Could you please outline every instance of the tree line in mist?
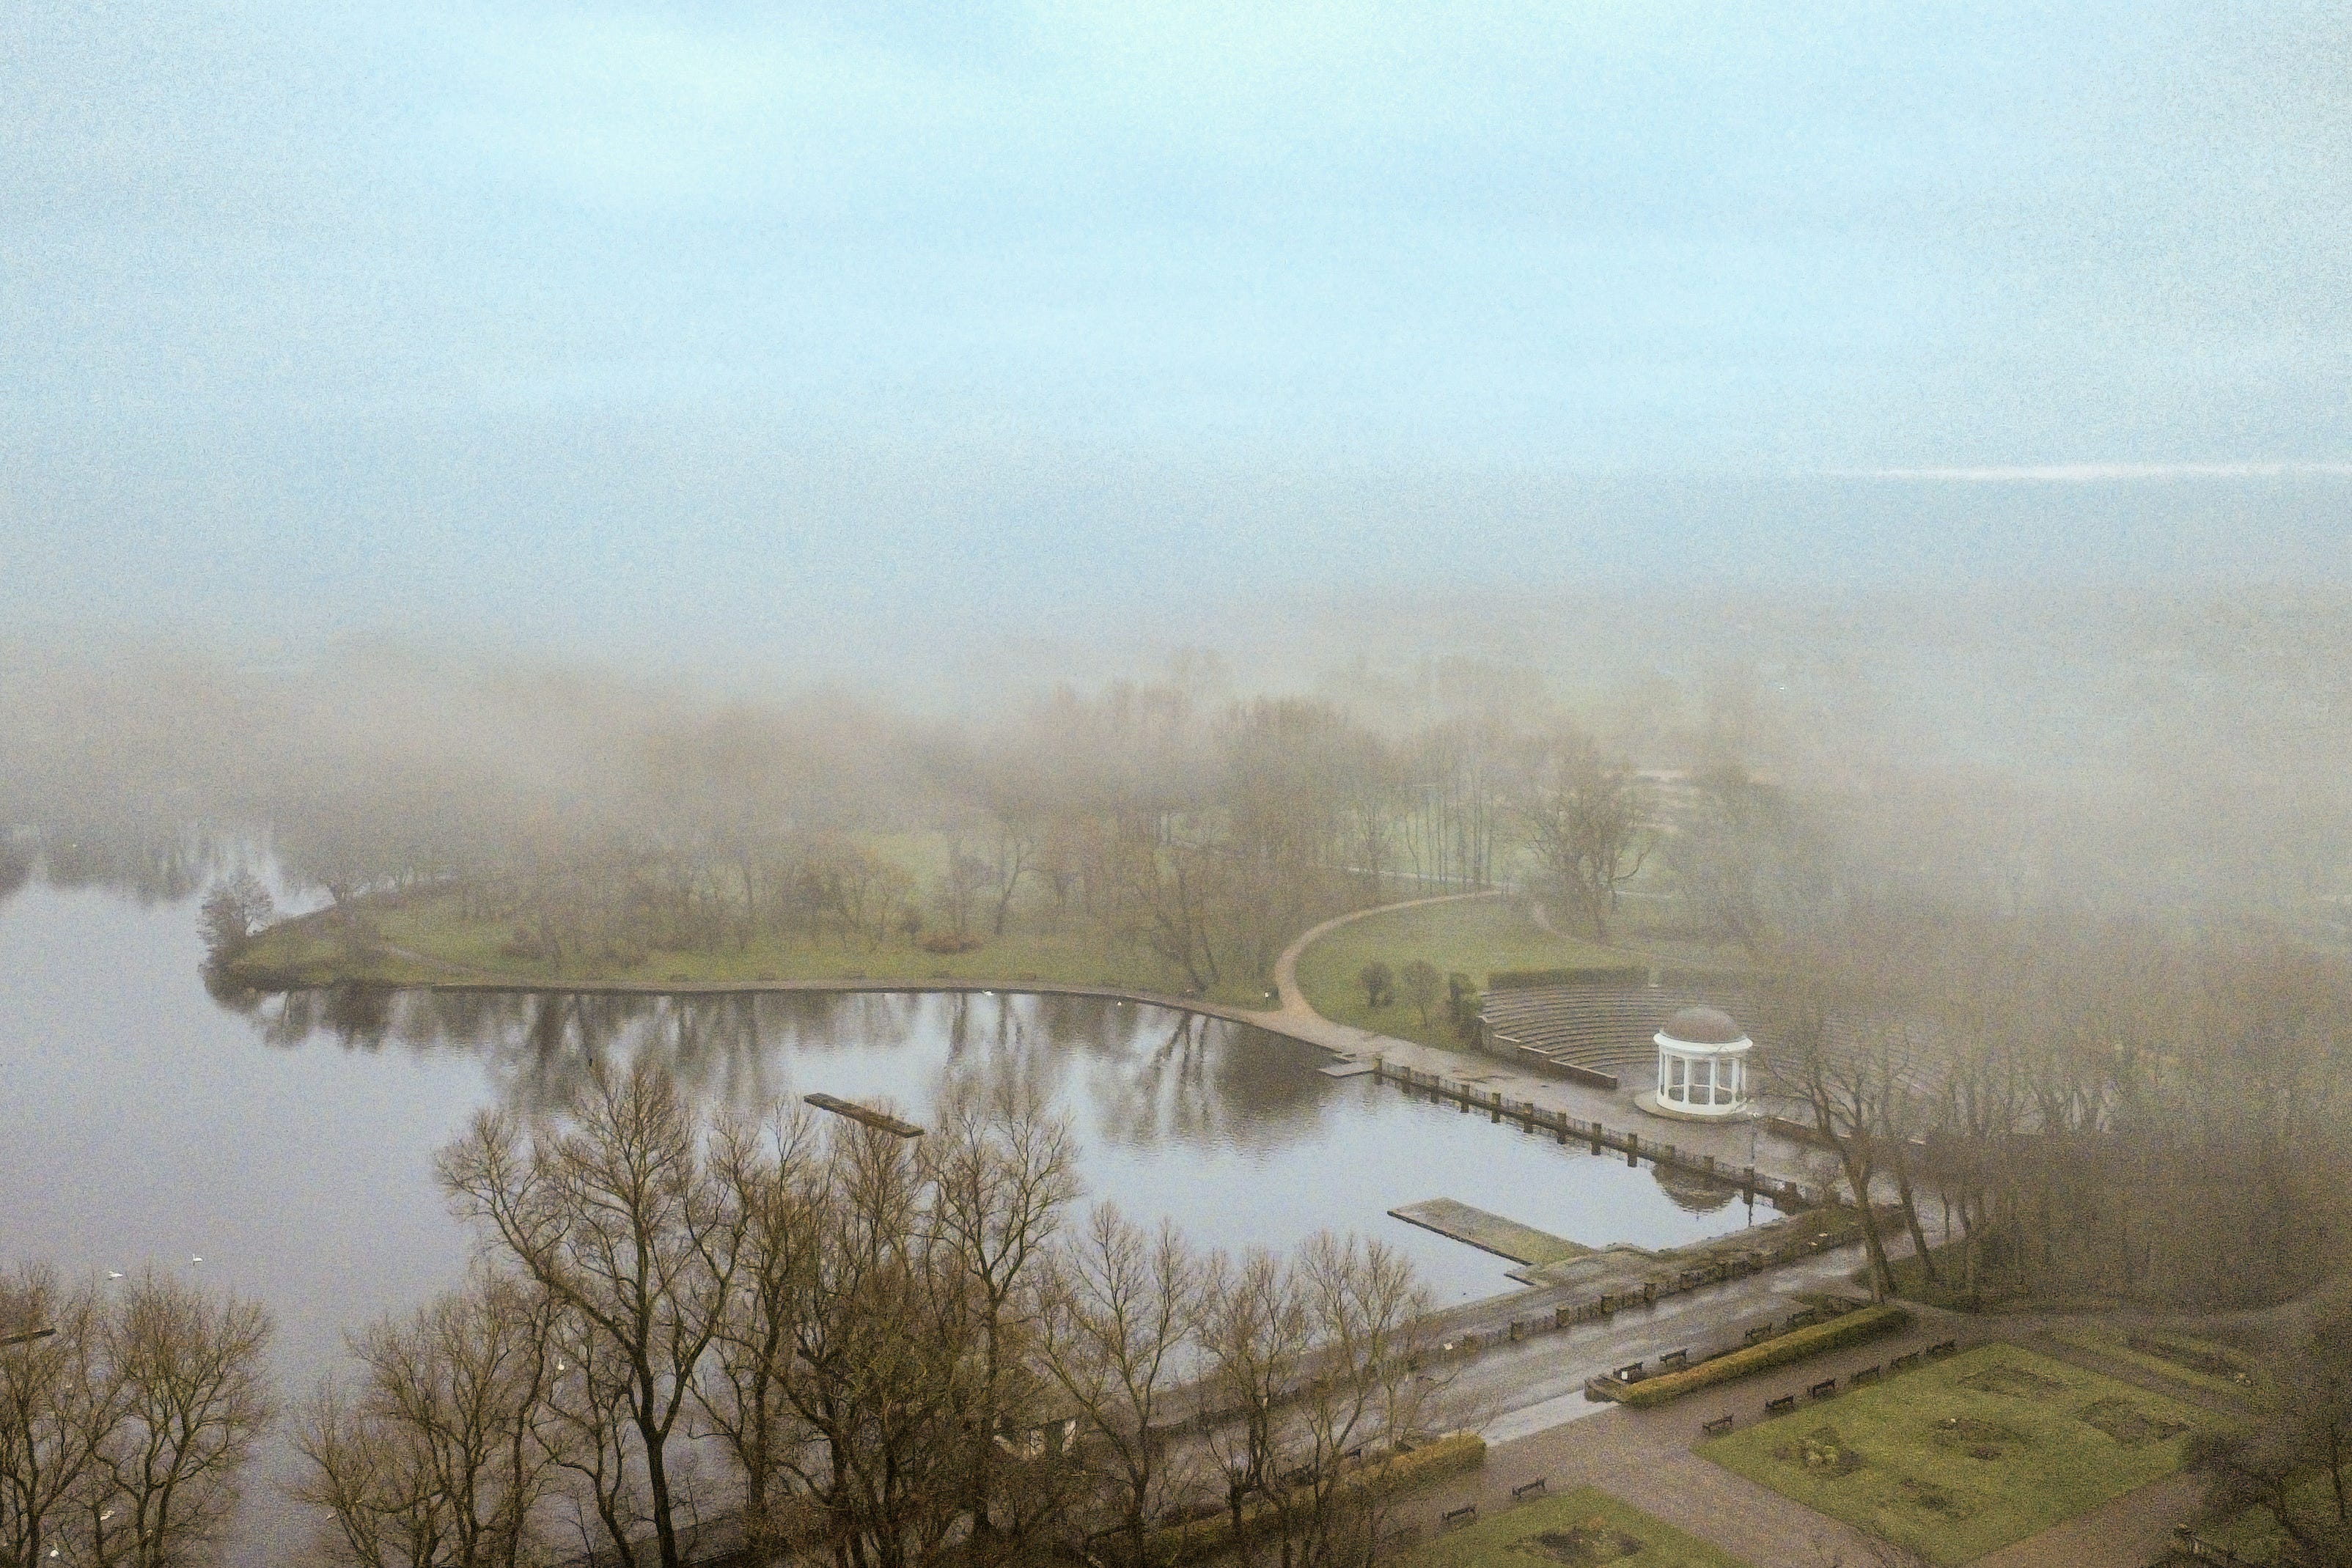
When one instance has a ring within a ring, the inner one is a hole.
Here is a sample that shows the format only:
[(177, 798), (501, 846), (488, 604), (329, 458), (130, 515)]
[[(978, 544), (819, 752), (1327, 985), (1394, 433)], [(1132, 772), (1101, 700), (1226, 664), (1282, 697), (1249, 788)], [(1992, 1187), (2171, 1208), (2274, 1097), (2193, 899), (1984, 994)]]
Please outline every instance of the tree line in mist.
[[(952, 715), (867, 695), (635, 679), (577, 666), (354, 643), (277, 670), (193, 652), (14, 649), (0, 664), (0, 819), (40, 828), (50, 877), (184, 893), (212, 878), (183, 829), (263, 832), (299, 879), (341, 894), (464, 877), (528, 950), (565, 957), (797, 932), (836, 943), (987, 940), (1007, 922), (1087, 922), (1157, 956), (1177, 986), (1249, 985), (1300, 920), (1388, 891), (1549, 878), (1562, 921), (1613, 934), (1627, 886), (1643, 890), (1642, 912), (1701, 940), (1755, 946), (1854, 897), (2098, 921), (2124, 915), (2255, 916), (2340, 942), (2352, 846), (2352, 614), (2311, 596), (2076, 599), (2005, 608), (1979, 596), (1887, 596), (1840, 605), (1754, 595), (1580, 604), (1556, 627), (1507, 595), (1488, 626), (1452, 625), (1447, 635), (1497, 653), (1372, 662), (1338, 653), (1255, 695), (1213, 654), (1182, 655), (1160, 678), (994, 690)], [(877, 834), (937, 835), (934, 858), (875, 853)], [(0, 892), (30, 873), (31, 849), (0, 851)]]
[[(1768, 1086), (1822, 1145), (1835, 1186), (1894, 1196), (1916, 1288), (1966, 1305), (2011, 1296), (2108, 1297), (2195, 1308), (2257, 1304), (2300, 1295), (2342, 1271), (2351, 1214), (2352, 968), (2342, 956), (2265, 934), (2178, 935), (2141, 923), (2005, 922), (1883, 911), (1780, 949), (1758, 995), (1759, 1037), (1769, 1042)], [(1895, 1288), (1892, 1238), (1875, 1213), (1864, 1213), (1872, 1279), (1883, 1291)]]

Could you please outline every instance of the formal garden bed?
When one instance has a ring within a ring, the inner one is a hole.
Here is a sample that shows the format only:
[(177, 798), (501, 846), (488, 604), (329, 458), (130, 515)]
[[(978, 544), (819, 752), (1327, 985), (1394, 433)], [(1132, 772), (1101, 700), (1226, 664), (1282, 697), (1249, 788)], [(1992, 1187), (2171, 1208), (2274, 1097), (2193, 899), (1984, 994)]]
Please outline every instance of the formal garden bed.
[(2276, 1385), (2259, 1355), (2229, 1344), (2177, 1333), (2133, 1329), (2097, 1323), (2084, 1323), (2054, 1329), (2051, 1336), (2059, 1342), (2139, 1369), (2184, 1385), (2265, 1406), (2276, 1396)]
[(1698, 1454), (1801, 1503), (1916, 1552), (1936, 1564), (1963, 1563), (2179, 1469), (2195, 1432), (2225, 1425), (2223, 1418), (2122, 1382), (2002, 1343), (1980, 1347), (1828, 1399), (1803, 1401), (1790, 1413), (1703, 1444)]
[(1745, 1568), (1738, 1560), (1599, 1490), (1588, 1487), (1520, 1507), (1439, 1538), (1410, 1560), (1410, 1568)]

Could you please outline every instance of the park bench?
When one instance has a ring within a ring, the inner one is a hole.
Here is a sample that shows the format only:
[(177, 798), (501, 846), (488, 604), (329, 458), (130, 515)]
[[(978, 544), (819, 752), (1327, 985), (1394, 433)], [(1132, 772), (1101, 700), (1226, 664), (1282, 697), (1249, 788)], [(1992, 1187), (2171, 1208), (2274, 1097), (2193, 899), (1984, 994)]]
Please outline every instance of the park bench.
[(1446, 1511), (1443, 1516), (1440, 1528), (1448, 1529), (1475, 1520), (1477, 1510), (1475, 1502)]
[(1768, 1416), (1788, 1414), (1793, 1412), (1797, 1404), (1797, 1396), (1790, 1395), (1768, 1401), (1766, 1410)]
[(1921, 1359), (1921, 1353), (1916, 1351), (1894, 1357), (1889, 1364), (1890, 1369), (1897, 1374), (1917, 1366)]
[(1776, 1325), (1768, 1322), (1750, 1328), (1746, 1332), (1745, 1343), (1752, 1345), (1770, 1337), (1779, 1332)]
[(1832, 1396), (1837, 1390), (1837, 1378), (1831, 1377), (1811, 1385), (1808, 1390), (1809, 1396), (1816, 1401)]
[(1882, 1370), (1879, 1365), (1873, 1365), (1859, 1370), (1850, 1375), (1848, 1381), (1850, 1386), (1859, 1386), (1868, 1384), (1877, 1383), (1881, 1379)]
[(1548, 1492), (1547, 1478), (1539, 1477), (1510, 1489), (1513, 1501), (1521, 1500), (1532, 1494)]
[(1637, 1361), (1615, 1369), (1610, 1375), (1612, 1379), (1620, 1383), (1634, 1383), (1644, 1380), (1644, 1362)]
[(1689, 1352), (1686, 1347), (1664, 1354), (1659, 1358), (1661, 1369), (1687, 1367), (1689, 1359)]
[(1735, 1421), (1731, 1415), (1727, 1414), (1703, 1423), (1703, 1434), (1708, 1437), (1720, 1436), (1730, 1431)]

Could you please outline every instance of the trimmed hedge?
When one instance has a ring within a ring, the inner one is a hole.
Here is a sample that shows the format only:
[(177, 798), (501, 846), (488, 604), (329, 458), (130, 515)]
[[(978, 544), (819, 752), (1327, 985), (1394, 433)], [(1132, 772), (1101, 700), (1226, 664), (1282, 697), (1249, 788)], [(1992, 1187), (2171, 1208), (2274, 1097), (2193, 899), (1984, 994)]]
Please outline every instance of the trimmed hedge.
[(1611, 981), (1646, 977), (1647, 968), (1641, 965), (1601, 966), (1584, 967), (1508, 970), (1490, 972), (1486, 978), (1488, 991)]
[[(1485, 1461), (1486, 1444), (1477, 1434), (1457, 1433), (1362, 1467), (1342, 1478), (1346, 1486), (1383, 1494), (1410, 1489), (1478, 1468)], [(1231, 1514), (1222, 1512), (1152, 1532), (1145, 1548), (1152, 1563), (1164, 1565), (1185, 1562), (1236, 1544)], [(1270, 1502), (1261, 1500), (1244, 1506), (1239, 1540), (1250, 1542), (1279, 1525), (1279, 1512)]]
[(1662, 1404), (1691, 1392), (1907, 1328), (1913, 1320), (1907, 1309), (1890, 1304), (1882, 1304), (1857, 1310), (1832, 1321), (1799, 1329), (1678, 1371), (1628, 1385), (1600, 1379), (1593, 1386), (1605, 1388), (1617, 1402), (1638, 1406)]

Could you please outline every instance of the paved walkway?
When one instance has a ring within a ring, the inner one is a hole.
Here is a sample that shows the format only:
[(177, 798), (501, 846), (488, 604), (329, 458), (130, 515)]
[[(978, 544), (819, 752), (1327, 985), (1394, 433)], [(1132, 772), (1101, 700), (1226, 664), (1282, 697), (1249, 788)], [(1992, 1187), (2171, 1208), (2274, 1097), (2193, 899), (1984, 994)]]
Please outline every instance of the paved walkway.
[(2204, 1481), (2193, 1474), (2179, 1473), (2133, 1490), (1977, 1561), (1973, 1568), (2143, 1568), (2160, 1560), (2171, 1543), (2173, 1526), (2193, 1518), (2203, 1496)]

